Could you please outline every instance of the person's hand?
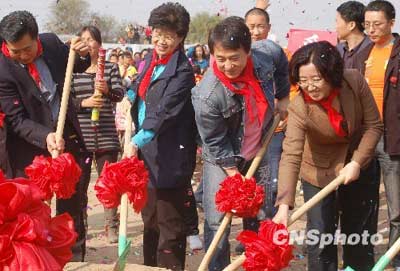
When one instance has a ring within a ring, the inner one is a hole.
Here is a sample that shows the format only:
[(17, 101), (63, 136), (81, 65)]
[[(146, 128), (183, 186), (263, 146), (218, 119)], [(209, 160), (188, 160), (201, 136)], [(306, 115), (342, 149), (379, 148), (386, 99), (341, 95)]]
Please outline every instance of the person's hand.
[(279, 114), (282, 121), (286, 119), (288, 115), (288, 110), (287, 112), (288, 106), (290, 102), (289, 96), (286, 97), (279, 100), (276, 100), (275, 107), (275, 113)]
[(89, 48), (85, 42), (81, 41), (82, 40), (78, 37), (74, 37), (71, 42), (71, 49), (72, 49), (82, 57), (86, 57), (88, 55), (89, 49)]
[(122, 158), (126, 158), (137, 157), (138, 151), (138, 149), (136, 145), (132, 144), (132, 142), (128, 143), (130, 144), (125, 144), (124, 147), (124, 151), (122, 155)]
[[(232, 167), (228, 168), (224, 168), (225, 171), (228, 176), (231, 177), (235, 176), (236, 174), (240, 174), (239, 170), (235, 167)], [(244, 179), (243, 175), (242, 178)]]
[(56, 140), (56, 133), (52, 132), (47, 135), (46, 140), (47, 149), (49, 153), (54, 153), (52, 152), (57, 151), (58, 153), (62, 153), (64, 151), (65, 145), (64, 139), (62, 139)]
[(360, 166), (356, 161), (352, 161), (345, 165), (346, 166), (342, 169), (341, 169), (339, 173), (345, 177), (344, 185), (351, 183), (353, 181), (357, 180), (360, 174)]
[(92, 107), (100, 108), (102, 107), (104, 103), (104, 99), (99, 95), (98, 94), (94, 94), (90, 97), (82, 100), (81, 105), (81, 107), (86, 108), (94, 108)]
[(276, 214), (272, 219), (272, 221), (278, 224), (282, 224), (285, 225), (286, 228), (288, 223), (289, 206), (285, 204), (280, 204), (278, 210)]
[(108, 94), (109, 92), (109, 90), (107, 82), (103, 79), (98, 79), (96, 80), (95, 81), (95, 85), (94, 83), (95, 90), (103, 94)]
[(265, 10), (270, 6), (269, 0), (256, 0), (256, 6), (254, 7), (259, 8)]

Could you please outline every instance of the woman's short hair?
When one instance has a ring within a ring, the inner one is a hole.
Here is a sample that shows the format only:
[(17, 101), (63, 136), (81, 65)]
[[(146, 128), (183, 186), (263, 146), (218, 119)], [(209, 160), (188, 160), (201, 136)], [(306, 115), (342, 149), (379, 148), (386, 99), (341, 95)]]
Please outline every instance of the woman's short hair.
[(314, 64), (321, 77), (330, 84), (333, 88), (340, 88), (342, 85), (344, 64), (339, 52), (338, 51), (335, 46), (326, 41), (321, 41), (306, 45), (297, 50), (293, 55), (289, 64), (289, 79), (292, 84), (297, 84), (299, 81), (299, 70), (301, 66), (310, 64), (310, 63)]
[(148, 21), (148, 25), (153, 28), (166, 28), (177, 33), (178, 36), (185, 38), (189, 30), (190, 19), (190, 15), (184, 7), (178, 3), (167, 2), (157, 7), (151, 11), (150, 17)]
[(80, 30), (79, 35), (80, 37), (84, 32), (88, 31), (93, 39), (98, 43), (101, 45), (102, 43), (102, 39), (100, 30), (95, 26), (91, 25), (87, 26), (85, 26)]
[(219, 43), (221, 44), (223, 48), (230, 49), (234, 50), (242, 48), (244, 49), (246, 53), (249, 53), (251, 46), (251, 35), (249, 29), (245, 23), (244, 19), (236, 16), (232, 16), (223, 20), (216, 25), (211, 31), (209, 35), (208, 43), (209, 49), (212, 55), (214, 52), (214, 46)]

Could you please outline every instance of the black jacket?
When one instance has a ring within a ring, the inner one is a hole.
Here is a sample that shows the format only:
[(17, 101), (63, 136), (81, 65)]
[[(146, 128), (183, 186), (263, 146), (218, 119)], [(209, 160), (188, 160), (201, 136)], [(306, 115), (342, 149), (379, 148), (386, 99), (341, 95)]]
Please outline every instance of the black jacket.
[(6, 135), (7, 133), (6, 126), (4, 123), (3, 127), (0, 127), (0, 168), (7, 177), (11, 178), (12, 174), (11, 173), (11, 169), (9, 164), (8, 155), (6, 144)]
[[(167, 64), (165, 70), (157, 79), (152, 81), (147, 90), (145, 102), (146, 106), (145, 117), (142, 128), (154, 131), (156, 135), (151, 142), (142, 147), (140, 152), (140, 156), (144, 161), (150, 173), (151, 184), (157, 188), (170, 188), (183, 187), (187, 185), (191, 178), (195, 167), (196, 149), (196, 142), (195, 140), (197, 132), (195, 124), (194, 112), (191, 100), (191, 90), (195, 84), (194, 75), (190, 64), (186, 56), (183, 52), (178, 50), (173, 55)], [(150, 65), (152, 53), (149, 52), (144, 69), (137, 81), (132, 88), (136, 91), (143, 77)], [(137, 128), (138, 126), (138, 106), (137, 99), (131, 111)]]
[[(41, 92), (26, 69), (20, 64), (0, 54), (0, 106), (6, 115), (6, 122), (8, 131), (7, 140), (7, 147), (13, 176), (23, 176), (25, 167), (30, 164), (36, 155), (48, 155), (46, 144), (46, 138), (49, 133), (55, 131), (56, 124), (57, 120), (53, 120), (50, 107), (45, 99), (42, 97)], [(42, 57), (48, 66), (53, 80), (57, 85), (57, 89), (60, 98), (62, 92), (69, 50), (67, 46), (59, 40), (57, 36), (49, 33), (39, 35), (43, 49)], [(70, 99), (67, 113), (67, 117), (64, 132), (64, 138), (66, 142), (66, 151), (73, 152), (81, 147), (82, 138), (75, 111)], [(77, 55), (74, 70), (77, 72), (83, 72), (90, 64), (90, 56), (83, 60)]]
[[(385, 150), (389, 155), (396, 156), (400, 156), (400, 36), (394, 33), (395, 39), (387, 67), (385, 73), (384, 86), (383, 95), (384, 93), (383, 108), (384, 136), (384, 146)], [(361, 51), (359, 52), (356, 64), (356, 68), (364, 75), (366, 70), (365, 63), (369, 56), (374, 44), (372, 43)]]

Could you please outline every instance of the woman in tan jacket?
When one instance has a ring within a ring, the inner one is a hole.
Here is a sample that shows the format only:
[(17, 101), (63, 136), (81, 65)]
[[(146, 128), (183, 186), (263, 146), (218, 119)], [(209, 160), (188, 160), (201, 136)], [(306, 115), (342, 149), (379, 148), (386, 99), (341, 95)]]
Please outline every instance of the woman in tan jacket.
[[(378, 194), (379, 182), (371, 177), (377, 168), (372, 158), (383, 129), (378, 110), (366, 81), (357, 70), (344, 70), (342, 60), (336, 48), (327, 42), (317, 42), (303, 47), (294, 54), (290, 63), (290, 81), (299, 86), (300, 94), (290, 103), (287, 129), (279, 171), (278, 192), (276, 206), (280, 206), (273, 220), (278, 223), (287, 224), (289, 210), (294, 207), (295, 196), (298, 179), (302, 180), (305, 202), (341, 173), (345, 176), (345, 185), (329, 195), (307, 213), (307, 234), (308, 270), (317, 271), (338, 271), (337, 247), (338, 241), (335, 235), (340, 220), (341, 233), (348, 237), (353, 233), (353, 237), (344, 240), (343, 253), (344, 266), (350, 266), (357, 270), (370, 270), (374, 262), (373, 246), (370, 237), (376, 233), (376, 216), (372, 215), (378, 206)], [(364, 234), (369, 236), (359, 240)]]

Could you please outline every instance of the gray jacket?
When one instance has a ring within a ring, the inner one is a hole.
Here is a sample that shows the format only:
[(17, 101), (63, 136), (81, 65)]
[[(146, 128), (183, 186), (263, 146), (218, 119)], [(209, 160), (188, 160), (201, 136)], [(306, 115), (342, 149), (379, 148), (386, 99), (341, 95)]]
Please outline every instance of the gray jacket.
[[(244, 132), (244, 102), (241, 96), (235, 94), (224, 86), (214, 74), (211, 66), (203, 78), (199, 85), (192, 89), (192, 100), (195, 111), (196, 122), (200, 136), (202, 140), (202, 147), (203, 159), (223, 167), (228, 167), (237, 166), (244, 160), (240, 155)], [(268, 110), (265, 117), (263, 125), (263, 138), (272, 122), (272, 118), (274, 109), (274, 98), (281, 99), (289, 95), (290, 85), (288, 78), (288, 61), (281, 47), (269, 40), (263, 40), (252, 45), (251, 53), (254, 65), (255, 73), (260, 82), (268, 102)]]

